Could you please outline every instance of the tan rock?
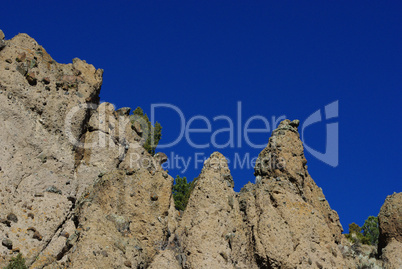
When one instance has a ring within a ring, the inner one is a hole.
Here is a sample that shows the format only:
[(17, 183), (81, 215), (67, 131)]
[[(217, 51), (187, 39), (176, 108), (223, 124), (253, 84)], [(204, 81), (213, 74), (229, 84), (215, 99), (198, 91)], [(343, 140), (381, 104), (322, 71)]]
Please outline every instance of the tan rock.
[(382, 207), (378, 216), (379, 220), (379, 230), (380, 228), (379, 245), (380, 249), (388, 244), (392, 239), (396, 239), (397, 241), (402, 242), (402, 193), (395, 193), (387, 197)]
[(395, 239), (391, 239), (391, 240), (387, 245), (386, 247), (382, 249), (382, 258), (384, 262), (385, 266), (386, 269), (398, 269), (402, 268), (402, 254), (401, 256), (402, 250), (402, 242), (398, 241)]
[[(171, 250), (165, 250), (156, 256), (148, 268), (151, 269), (169, 268), (170, 269), (179, 269), (183, 268), (180, 264), (180, 258), (175, 257), (175, 253)], [(177, 254), (176, 256), (179, 257)]]
[[(172, 178), (165, 179), (160, 171), (152, 176), (147, 169), (140, 169), (132, 175), (128, 175), (122, 170), (116, 170), (101, 177), (97, 181), (79, 200), (76, 213), (80, 229), (78, 242), (74, 245), (75, 251), (68, 254), (68, 258), (72, 261), (70, 268), (115, 268), (130, 263), (134, 269), (144, 267), (151, 262), (156, 253), (167, 245), (169, 234), (167, 223), (171, 199)], [(158, 195), (158, 200), (151, 199), (151, 194)], [(98, 254), (107, 250), (107, 256)]]
[(379, 238), (378, 250), (386, 264), (386, 268), (402, 268), (402, 260), (401, 256), (402, 250), (402, 193), (395, 193), (387, 197), (382, 207), (378, 216), (380, 233)]
[(5, 36), (2, 30), (0, 30), (0, 51), (6, 46), (6, 42), (4, 40)]
[[(37, 42), (25, 34), (20, 34), (7, 42), (7, 46), (0, 53), (0, 94), (0, 147), (4, 149), (0, 157), (0, 191), (0, 201), (2, 205), (0, 219), (7, 220), (6, 216), (10, 211), (18, 218), (18, 222), (0, 224), (0, 238), (8, 235), (30, 264), (34, 263), (42, 267), (51, 262), (66, 251), (66, 238), (58, 236), (64, 224), (71, 222), (73, 206), (75, 202), (87, 187), (91, 186), (100, 173), (116, 168), (125, 156), (123, 148), (131, 143), (138, 143), (134, 140), (135, 132), (109, 132), (102, 137), (112, 146), (102, 148), (95, 146), (93, 151), (86, 151), (84, 146), (76, 144), (84, 138), (83, 142), (100, 142), (99, 132), (93, 131), (86, 136), (89, 119), (95, 118), (90, 115), (101, 113), (97, 110), (103, 71), (94, 67), (79, 59), (74, 59), (72, 64), (57, 64)], [(1, 246), (0, 255), (9, 258), (9, 252)], [(82, 156), (88, 156), (85, 164), (81, 166)], [(18, 69), (22, 63), (24, 71), (22, 75)], [(119, 124), (116, 129), (124, 127), (126, 131), (129, 127)], [(106, 113), (115, 115), (114, 108)], [(91, 124), (99, 126), (100, 122), (91, 121)], [(36, 231), (28, 231), (27, 227), (34, 227)], [(31, 212), (27, 213), (25, 208), (29, 205)], [(46, 192), (57, 189), (57, 193)], [(129, 123), (128, 115), (124, 116)]]
[(253, 260), (249, 243), (237, 200), (237, 196), (233, 189), (233, 181), (225, 157), (219, 153), (215, 151), (205, 163), (201, 173), (196, 183), (181, 221), (179, 224), (178, 235), (179, 241), (185, 255), (185, 259), (181, 259), (185, 268), (257, 268)]
[(0, 268), (5, 267), (12, 256), (20, 251), (31, 268), (250, 268), (401, 268), (402, 231), (401, 222), (401, 193), (388, 197), (380, 212), (380, 252), (384, 261), (374, 259), (375, 249), (371, 246), (353, 245), (344, 238), (337, 213), (331, 209), (322, 191), (309, 175), (298, 131), (299, 121), (284, 120), (273, 133), (266, 148), (259, 155), (255, 169), (256, 182), (245, 185), (239, 194), (233, 191), (234, 182), (224, 156), (215, 151), (206, 162), (196, 182), (185, 212), (180, 217), (174, 206), (172, 195), (173, 179), (160, 166), (168, 157), (161, 152), (152, 157), (141, 145), (143, 141), (141, 125), (129, 115), (130, 108), (115, 109), (111, 103), (98, 103), (103, 71), (75, 58), (72, 64), (57, 64), (37, 42), (24, 33), (6, 41), (0, 30), (0, 148), (4, 149), (0, 157)]
[(273, 131), (272, 136), (269, 140), (268, 146), (259, 154), (255, 169), (255, 176), (261, 178), (263, 184), (268, 183), (269, 185), (278, 186), (296, 194), (317, 211), (323, 216), (326, 223), (331, 232), (335, 242), (340, 242), (341, 234), (343, 230), (339, 220), (339, 216), (335, 211), (331, 209), (323, 194), (322, 189), (317, 186), (310, 176), (307, 170), (307, 161), (304, 155), (304, 150), (297, 128), (297, 120), (292, 122), (288, 120), (284, 120), (279, 125), (277, 129)]
[(186, 256), (185, 266), (191, 268), (346, 268), (346, 264), (338, 247), (342, 230), (336, 212), (331, 210), (321, 191), (308, 174), (302, 145), (297, 130), (297, 123), (286, 120), (274, 131), (267, 148), (262, 151), (257, 162), (256, 169), (257, 184), (247, 184), (238, 195), (233, 190), (233, 181), (225, 159), (220, 153), (214, 153), (205, 163), (178, 228), (178, 233), (182, 249)]

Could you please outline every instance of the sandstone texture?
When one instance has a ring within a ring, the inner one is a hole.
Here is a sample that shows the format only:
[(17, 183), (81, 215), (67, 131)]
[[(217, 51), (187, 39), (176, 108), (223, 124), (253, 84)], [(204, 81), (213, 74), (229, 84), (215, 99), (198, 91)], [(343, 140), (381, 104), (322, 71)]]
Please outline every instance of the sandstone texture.
[(79, 59), (75, 59), (69, 64), (59, 64), (33, 39), (24, 33), (8, 40), (0, 29), (0, 149), (0, 268), (6, 267), (12, 257), (22, 254), (29, 268), (154, 268), (209, 268), (402, 268), (401, 256), (402, 248), (401, 193), (388, 196), (379, 214), (380, 242), (378, 247), (352, 244), (344, 236), (338, 215), (330, 206), (323, 193), (310, 176), (298, 131), (299, 121), (284, 120), (272, 134), (266, 148), (259, 154), (255, 167), (255, 183), (247, 183), (238, 194), (233, 190), (234, 182), (225, 157), (216, 151), (205, 161), (201, 174), (197, 177), (185, 211), (180, 213), (175, 209), (172, 193), (173, 179), (161, 166), (167, 159), (167, 155), (161, 152), (151, 156), (142, 146), (146, 126), (132, 120), (131, 109), (126, 107), (116, 110), (112, 104), (99, 102), (103, 71)]

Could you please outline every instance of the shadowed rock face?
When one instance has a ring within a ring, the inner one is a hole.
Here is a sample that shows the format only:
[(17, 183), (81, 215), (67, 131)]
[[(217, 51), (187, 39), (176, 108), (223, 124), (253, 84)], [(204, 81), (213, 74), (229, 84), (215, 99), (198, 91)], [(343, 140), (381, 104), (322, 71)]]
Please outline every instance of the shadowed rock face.
[[(259, 154), (255, 169), (256, 182), (245, 185), (239, 194), (233, 190), (234, 182), (224, 156), (215, 151), (206, 162), (193, 188), (186, 211), (180, 216), (175, 209), (172, 194), (173, 179), (160, 166), (168, 157), (161, 152), (152, 157), (140, 144), (143, 140), (141, 126), (132, 126), (128, 107), (117, 110), (109, 103), (98, 104), (103, 71), (75, 58), (72, 64), (57, 64), (37, 42), (24, 33), (7, 41), (0, 30), (0, 149), (0, 241), (0, 268), (5, 267), (12, 256), (22, 253), (31, 268), (250, 268), (363, 268), (373, 248), (358, 247), (358, 251), (368, 257), (359, 257), (344, 237), (337, 213), (331, 209), (322, 192), (309, 175), (298, 131), (298, 121), (284, 120), (273, 133), (266, 148)], [(387, 198), (380, 214), (380, 250), (388, 268), (400, 268), (401, 236), (401, 195), (395, 194)]]
[(379, 216), (379, 226), (380, 230), (379, 245), (380, 248), (386, 246), (390, 241), (394, 239), (402, 243), (402, 193), (395, 193), (386, 198), (385, 202), (381, 208)]
[(388, 268), (402, 268), (402, 199), (402, 193), (395, 193), (387, 197), (381, 209), (378, 217), (379, 221), (379, 228), (380, 232), (379, 239), (379, 252), (382, 256), (383, 260), (388, 264)]

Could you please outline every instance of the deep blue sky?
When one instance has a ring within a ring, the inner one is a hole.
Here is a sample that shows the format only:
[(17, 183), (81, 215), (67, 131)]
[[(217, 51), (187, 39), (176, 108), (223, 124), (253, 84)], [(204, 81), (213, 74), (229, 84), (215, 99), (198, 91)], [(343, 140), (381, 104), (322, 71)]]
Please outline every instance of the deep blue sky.
[[(402, 39), (402, 5), (400, 1), (313, 1), (256, 1), (249, 3), (242, 1), (84, 1), (31, 1), (21, 2), (5, 1), (1, 6), (0, 27), (9, 39), (20, 32), (28, 33), (44, 46), (56, 61), (66, 63), (77, 57), (105, 70), (101, 98), (120, 107), (127, 106), (134, 107), (141, 106), (149, 115), (151, 103), (169, 103), (180, 108), (188, 121), (192, 116), (201, 115), (211, 120), (213, 132), (227, 126), (224, 121), (212, 121), (215, 116), (226, 115), (236, 121), (236, 106), (238, 101), (242, 102), (243, 122), (253, 115), (262, 115), (270, 121), (272, 116), (304, 120), (315, 111), (334, 101), (339, 100), (339, 117), (329, 121), (339, 123), (339, 165), (334, 168), (320, 161), (306, 151), (310, 174), (324, 192), (332, 208), (336, 210), (346, 231), (348, 223), (355, 222), (361, 225), (369, 215), (377, 215), (387, 195), (402, 191), (401, 161)], [(176, 138), (180, 129), (179, 118), (171, 109), (160, 109), (155, 116), (164, 128), (161, 143), (168, 143)], [(321, 151), (325, 150), (325, 122), (309, 127), (305, 138), (309, 145)], [(179, 144), (163, 151), (193, 158), (195, 151), (207, 155), (218, 149), (211, 147), (199, 150), (194, 149), (183, 139)], [(236, 192), (248, 181), (254, 181), (253, 168), (247, 169), (232, 169)], [(232, 160), (235, 154), (257, 156), (261, 149), (248, 148), (243, 139), (243, 146), (218, 150)], [(250, 135), (254, 143), (268, 143), (269, 133)], [(211, 134), (192, 135), (191, 139), (200, 143), (210, 143)], [(200, 168), (194, 169), (194, 162), (184, 175), (191, 179), (198, 175)], [(228, 134), (221, 134), (217, 137), (223, 142), (228, 139)], [(169, 169), (170, 175), (180, 174), (180, 169)], [(196, 121), (193, 126), (206, 127), (201, 121)], [(262, 126), (261, 122), (254, 122), (253, 127)]]

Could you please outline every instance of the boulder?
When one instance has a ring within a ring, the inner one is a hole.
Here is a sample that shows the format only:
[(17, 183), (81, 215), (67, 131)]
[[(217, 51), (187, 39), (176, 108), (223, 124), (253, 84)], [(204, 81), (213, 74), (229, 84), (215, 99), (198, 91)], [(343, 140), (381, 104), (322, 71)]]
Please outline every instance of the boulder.
[(402, 242), (402, 192), (400, 193), (395, 193), (387, 197), (382, 207), (378, 216), (380, 233), (379, 238), (379, 247), (380, 251), (383, 248), (394, 239), (397, 241)]
[(379, 236), (378, 251), (384, 261), (390, 269), (402, 268), (402, 255), (401, 257), (402, 249), (402, 193), (395, 193), (387, 197), (382, 207), (378, 216), (379, 224), (379, 229), (380, 233)]

